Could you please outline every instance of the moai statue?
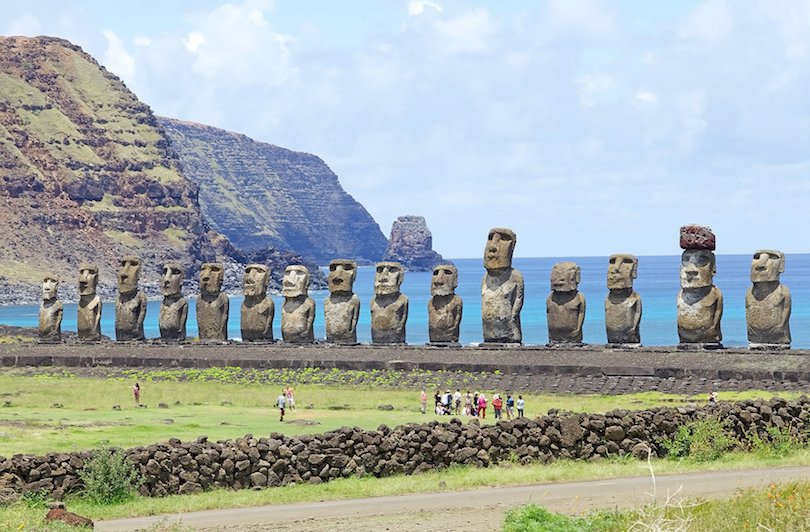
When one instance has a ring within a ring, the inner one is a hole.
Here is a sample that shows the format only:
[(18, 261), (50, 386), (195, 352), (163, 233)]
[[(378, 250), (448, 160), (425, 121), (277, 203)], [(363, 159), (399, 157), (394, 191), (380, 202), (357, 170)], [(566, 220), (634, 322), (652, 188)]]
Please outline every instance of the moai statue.
[(181, 264), (177, 262), (170, 262), (163, 265), (161, 284), (161, 292), (163, 296), (159, 314), (159, 329), (162, 340), (177, 341), (186, 341), (186, 327), (188, 312), (188, 299), (182, 295), (182, 289), (184, 278), (184, 270)]
[(335, 259), (330, 262), (327, 279), (330, 296), (324, 300), (324, 312), (327, 342), (345, 344), (357, 344), (357, 334), (356, 329), (360, 311), (360, 299), (353, 291), (353, 284), (356, 278), (357, 268), (355, 261), (341, 259)]
[(77, 312), (77, 324), (78, 336), (79, 340), (97, 341), (101, 339), (101, 332), (100, 325), (102, 309), (102, 301), (96, 292), (98, 280), (98, 269), (95, 265), (83, 264), (80, 267), (80, 271), (78, 283), (78, 293), (80, 297)]
[(408, 316), (408, 298), (399, 291), (404, 278), (404, 268), (399, 262), (380, 262), (376, 264), (375, 286), (375, 295), (371, 303), (371, 322), (372, 344), (406, 344), (406, 324)]
[(495, 343), (522, 343), (522, 334), (520, 320), (520, 314), (524, 299), (524, 281), (521, 272), (512, 267), (512, 258), (516, 242), (516, 235), (511, 229), (501, 228), (494, 228), (490, 230), (484, 256), (484, 266), (487, 271), (482, 282), (482, 321), (484, 342)]
[(57, 342), (61, 341), (61, 323), (63, 315), (63, 304), (58, 298), (58, 289), (59, 281), (57, 276), (50, 274), (46, 274), (43, 279), (42, 284), (42, 301), (39, 312), (39, 340), (42, 342)]
[(286, 268), (282, 284), (282, 293), (284, 300), (282, 307), (282, 319), (281, 326), (284, 343), (296, 344), (313, 343), (314, 339), (313, 327), (315, 316), (315, 304), (313, 299), (308, 296), (308, 291), (310, 283), (310, 275), (308, 269), (302, 265), (291, 265)]
[(118, 274), (118, 296), (116, 301), (115, 318), (116, 341), (139, 340), (144, 340), (144, 322), (147, 306), (147, 298), (138, 286), (141, 268), (141, 263), (138, 257), (126, 256), (121, 259)]
[(551, 292), (546, 301), (549, 344), (581, 344), (583, 337), (582, 327), (584, 322), (586, 307), (585, 295), (578, 291), (578, 285), (581, 279), (581, 269), (575, 262), (558, 262), (551, 269)]
[(607, 277), (607, 285), (609, 293), (605, 300), (605, 321), (608, 344), (635, 346), (640, 346), (640, 322), (642, 314), (642, 303), (640, 295), (633, 288), (633, 281), (637, 276), (638, 260), (634, 255), (626, 254), (615, 254), (610, 256)]
[(224, 267), (222, 263), (204, 263), (201, 267), (199, 276), (200, 296), (196, 302), (196, 310), (199, 338), (203, 342), (207, 341), (222, 342), (227, 341), (227, 324), (229, 312), (229, 297), (221, 291), (224, 275)]
[(752, 287), (746, 292), (746, 314), (749, 346), (753, 349), (778, 348), (786, 349), (790, 347), (791, 339), (789, 324), (792, 303), (789, 289), (780, 282), (780, 275), (784, 270), (784, 253), (774, 250), (757, 250), (753, 256), (751, 274)]
[(444, 344), (458, 344), (460, 335), (460, 323), (462, 318), (463, 304), (461, 297), (455, 294), (455, 290), (458, 285), (458, 275), (457, 268), (451, 264), (441, 264), (434, 267), (431, 285), (431, 298), (428, 304), (429, 328), (429, 343)]
[(240, 323), (242, 340), (249, 342), (273, 342), (273, 332), (272, 328), (274, 315), (274, 304), (272, 298), (267, 296), (267, 290), (269, 279), (269, 268), (262, 264), (248, 264), (243, 279), (243, 290), (244, 298), (241, 308)]
[(680, 269), (681, 290), (677, 299), (677, 325), (681, 348), (700, 347), (711, 349), (722, 348), (722, 335), (720, 326), (723, 309), (723, 300), (721, 291), (713, 285), (713, 277), (716, 272), (716, 260), (713, 252), (716, 245), (715, 236), (709, 228), (695, 225), (681, 227), (680, 236), (680, 245), (683, 250)]

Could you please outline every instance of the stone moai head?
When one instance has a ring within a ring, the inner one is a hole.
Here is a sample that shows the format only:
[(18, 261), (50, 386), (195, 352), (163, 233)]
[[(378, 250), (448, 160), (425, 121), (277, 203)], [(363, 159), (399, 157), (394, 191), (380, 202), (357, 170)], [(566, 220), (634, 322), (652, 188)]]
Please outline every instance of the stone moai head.
[(784, 266), (785, 260), (784, 255), (781, 251), (775, 250), (757, 250), (753, 255), (751, 270), (751, 282), (771, 282), (780, 280), (780, 274), (784, 272)]
[(434, 267), (431, 284), (431, 295), (436, 296), (446, 296), (454, 294), (455, 290), (458, 285), (458, 275), (457, 268), (451, 264), (441, 264)]
[(262, 264), (247, 264), (243, 280), (243, 293), (245, 297), (263, 297), (266, 295), (269, 279), (269, 271), (268, 267)]
[(569, 292), (577, 290), (581, 277), (581, 271), (579, 266), (573, 262), (558, 262), (552, 267), (551, 274), (551, 290), (557, 292)]
[(378, 262), (376, 266), (375, 283), (374, 288), (377, 295), (395, 294), (400, 292), (400, 286), (404, 279), (404, 270), (402, 264), (398, 262)]
[(161, 284), (161, 292), (163, 296), (172, 296), (181, 294), (184, 278), (184, 267), (178, 262), (170, 262), (163, 265)]
[(141, 262), (139, 258), (134, 256), (125, 256), (120, 261), (120, 265), (118, 273), (118, 292), (125, 294), (132, 293), (138, 290), (138, 286), (141, 269)]
[(52, 301), (56, 299), (58, 294), (58, 289), (59, 281), (58, 277), (52, 274), (47, 274), (43, 277), (42, 284), (42, 299), (45, 301)]
[(202, 293), (210, 295), (217, 295), (220, 293), (224, 277), (224, 267), (222, 263), (204, 263), (201, 267), (199, 277), (200, 289)]
[(633, 281), (637, 276), (638, 260), (634, 255), (628, 254), (615, 254), (610, 256), (607, 277), (607, 285), (608, 289), (624, 289), (633, 287)]
[(96, 291), (98, 280), (98, 269), (96, 266), (88, 264), (81, 264), (78, 283), (78, 292), (80, 296), (92, 295), (96, 293)]
[(505, 228), (492, 228), (489, 233), (484, 255), (484, 266), (487, 270), (507, 268), (511, 267), (513, 254), (516, 242), (516, 235), (511, 229)]
[(353, 284), (356, 278), (357, 269), (355, 261), (343, 259), (335, 259), (330, 262), (329, 266), (329, 270), (327, 278), (329, 291), (332, 293), (351, 293), (353, 290)]
[(710, 228), (696, 225), (681, 226), (680, 245), (683, 250), (680, 271), (681, 288), (687, 289), (708, 287), (713, 285), (713, 277), (716, 272), (715, 256), (713, 252), (716, 246), (716, 239)]
[(310, 283), (310, 274), (307, 268), (302, 265), (289, 265), (285, 270), (282, 285), (282, 295), (285, 297), (307, 296)]

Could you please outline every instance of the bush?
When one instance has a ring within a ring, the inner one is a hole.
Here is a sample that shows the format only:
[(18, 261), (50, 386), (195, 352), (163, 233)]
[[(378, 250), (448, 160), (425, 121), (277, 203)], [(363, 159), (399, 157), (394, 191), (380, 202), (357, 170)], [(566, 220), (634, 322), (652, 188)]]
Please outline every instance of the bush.
[(512, 509), (508, 511), (502, 528), (503, 532), (596, 532), (618, 530), (627, 530), (628, 516), (613, 510), (606, 510), (593, 512), (583, 517), (573, 517), (551, 512), (540, 506), (534, 504), (530, 504), (525, 506)]
[(78, 473), (85, 486), (84, 495), (93, 502), (99, 504), (112, 504), (132, 498), (143, 480), (133, 464), (129, 461), (121, 450), (102, 446), (93, 451), (91, 457), (85, 464), (84, 468)]
[(715, 417), (709, 417), (693, 421), (679, 427), (674, 437), (670, 440), (664, 442), (664, 446), (668, 451), (670, 457), (677, 458), (689, 458), (698, 462), (712, 461), (717, 459), (727, 452), (733, 450), (738, 444), (737, 440), (728, 434), (727, 423)]
[(779, 427), (771, 426), (762, 434), (753, 429), (748, 433), (747, 438), (750, 451), (763, 458), (779, 458), (784, 457), (803, 446), (802, 442), (798, 435), (792, 433), (790, 426)]

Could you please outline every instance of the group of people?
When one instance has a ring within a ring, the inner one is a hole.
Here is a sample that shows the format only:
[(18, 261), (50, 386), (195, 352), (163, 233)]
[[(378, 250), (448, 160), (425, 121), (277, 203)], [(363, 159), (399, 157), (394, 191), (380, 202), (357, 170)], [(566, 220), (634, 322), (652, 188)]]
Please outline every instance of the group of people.
[(284, 416), (287, 409), (291, 410), (295, 410), (295, 402), (293, 394), (294, 389), (290, 387), (287, 387), (282, 389), (280, 394), (277, 399), (277, 405), (279, 409), (280, 413), (280, 421), (284, 422)]
[[(484, 393), (466, 391), (464, 395), (458, 388), (453, 394), (449, 389), (442, 393), (438, 389), (434, 395), (434, 412), (438, 415), (458, 415), (471, 416), (485, 419), (488, 406), (492, 407), (495, 419), (503, 419), (505, 414), (506, 419), (524, 416), (525, 402), (521, 394), (516, 401), (511, 394), (507, 394), (505, 399), (498, 394), (494, 394), (490, 403)], [(427, 411), (428, 396), (424, 388), (421, 393), (421, 411), (424, 415)]]

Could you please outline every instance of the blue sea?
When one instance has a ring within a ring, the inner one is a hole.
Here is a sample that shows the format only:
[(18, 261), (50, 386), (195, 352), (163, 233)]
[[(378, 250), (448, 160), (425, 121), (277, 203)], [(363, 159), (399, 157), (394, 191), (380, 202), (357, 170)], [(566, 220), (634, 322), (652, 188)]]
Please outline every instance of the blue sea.
[[(516, 258), (513, 265), (522, 272), (525, 280), (525, 302), (521, 316), (524, 344), (544, 344), (548, 341), (545, 308), (545, 301), (550, 291), (550, 270), (554, 263), (567, 260), (577, 262), (582, 268), (581, 292), (586, 296), (587, 309), (584, 327), (584, 342), (591, 344), (606, 344), (604, 321), (604, 299), (607, 294), (606, 281), (608, 257), (559, 257), (555, 258)], [(676, 298), (679, 288), (679, 272), (680, 256), (643, 256), (639, 258), (638, 276), (634, 286), (643, 299), (643, 315), (641, 325), (641, 340), (644, 345), (672, 346), (678, 343), (676, 324)], [(718, 255), (715, 283), (724, 294), (724, 312), (722, 320), (723, 343), (728, 347), (747, 345), (744, 302), (746, 289), (750, 286), (751, 255)], [(782, 282), (791, 289), (793, 303), (791, 329), (794, 348), (810, 348), (810, 254), (788, 255)], [(457, 291), (464, 301), (464, 311), (461, 329), (461, 344), (481, 343), (480, 284), (485, 271), (481, 259), (452, 259), (459, 271), (459, 285)], [(427, 306), (430, 295), (430, 272), (406, 272), (402, 290), (409, 298), (409, 316), (407, 324), (407, 340), (409, 344), (423, 344), (428, 341)], [(369, 303), (373, 295), (374, 267), (360, 267), (354, 289), (363, 302), (357, 336), (362, 343), (370, 343), (370, 318)], [(37, 327), (38, 310), (36, 306), (0, 306), (0, 324)], [(318, 308), (315, 330), (316, 338), (325, 338), (322, 304), (329, 291), (323, 290), (310, 292)], [(232, 296), (229, 329), (230, 338), (240, 339), (239, 312), (242, 296)], [(147, 338), (158, 337), (158, 301), (150, 301), (145, 326)], [(104, 302), (102, 321), (103, 333), (114, 339), (114, 301)], [(76, 331), (76, 304), (66, 304), (62, 330)], [(281, 296), (275, 295), (276, 313), (274, 322), (275, 338), (281, 338), (280, 321)], [(188, 323), (188, 336), (197, 336), (194, 303), (192, 299)]]

